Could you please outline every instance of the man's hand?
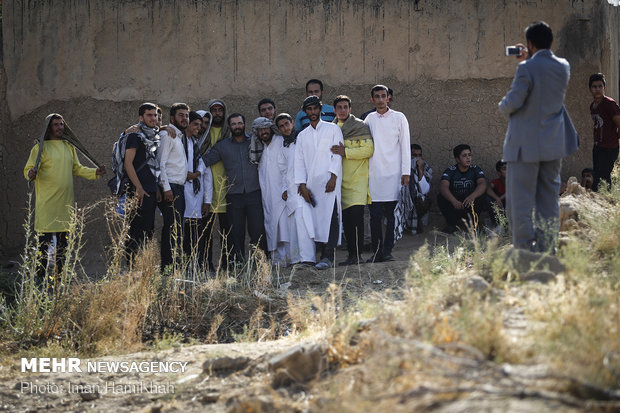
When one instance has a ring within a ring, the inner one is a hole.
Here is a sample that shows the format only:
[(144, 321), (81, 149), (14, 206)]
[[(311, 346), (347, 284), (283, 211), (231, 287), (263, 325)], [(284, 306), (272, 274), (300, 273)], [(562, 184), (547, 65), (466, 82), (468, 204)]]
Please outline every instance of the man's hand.
[(342, 142), (339, 142), (339, 145), (333, 145), (331, 148), (332, 153), (339, 155), (342, 157), (346, 157), (345, 147)]
[(169, 191), (164, 191), (163, 196), (164, 201), (169, 202), (173, 202), (174, 198), (174, 196), (172, 190), (167, 190)]
[(139, 131), (140, 129), (138, 123), (127, 128), (124, 132), (124, 134), (129, 134), (134, 133)]
[(28, 172), (28, 177), (31, 181), (35, 179), (37, 173), (36, 172), (33, 167)]
[(288, 196), (287, 191), (284, 191), (282, 194), (282, 199), (285, 201), (287, 201)]
[(499, 209), (504, 209), (504, 206), (501, 200), (499, 198), (495, 200), (495, 202)]
[(141, 186), (138, 188), (136, 188), (136, 196), (139, 200), (139, 206), (142, 206), (144, 196), (149, 197), (150, 197), (150, 195), (144, 191), (144, 190)]
[(105, 174), (106, 173), (106, 169), (104, 165), (99, 165), (98, 169), (96, 171), (96, 175), (100, 176)]
[(476, 198), (475, 197), (473, 194), (471, 194), (466, 198), (464, 199), (463, 203), (463, 207), (472, 207), (470, 206), (474, 204)]
[(328, 181), (325, 188), (325, 192), (328, 193), (333, 192), (335, 189), (337, 178), (336, 174), (335, 176), (332, 172), (331, 177)]
[(176, 136), (176, 131), (169, 125), (165, 125), (161, 127), (160, 130), (165, 130), (172, 139), (174, 139)]
[(525, 60), (528, 59), (529, 55), (529, 51), (527, 47), (521, 43), (519, 43), (515, 45), (515, 46), (521, 49), (521, 54), (515, 56), (518, 61), (520, 62)]
[(160, 189), (158, 188), (156, 195), (156, 202), (159, 203), (162, 201), (162, 195)]
[(190, 180), (196, 179), (200, 176), (200, 172), (188, 172), (187, 174), (186, 181), (192, 181)]
[(401, 178), (401, 185), (405, 186), (409, 185), (410, 177), (410, 175), (402, 175)]
[(209, 214), (210, 204), (204, 203), (203, 203), (201, 208), (201, 212), (203, 217), (208, 215)]
[(464, 209), (464, 207), (463, 202), (457, 201), (459, 200), (453, 199), (455, 200), (451, 202), (454, 208), (459, 210)]
[(312, 196), (312, 194), (310, 190), (306, 187), (306, 184), (300, 184), (298, 189), (299, 193), (304, 199), (307, 203), (312, 204), (311, 200)]

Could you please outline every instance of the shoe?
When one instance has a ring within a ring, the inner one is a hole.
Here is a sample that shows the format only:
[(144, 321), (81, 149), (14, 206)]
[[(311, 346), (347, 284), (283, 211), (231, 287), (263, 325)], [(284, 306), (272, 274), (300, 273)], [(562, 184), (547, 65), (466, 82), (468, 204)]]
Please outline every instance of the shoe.
[(315, 266), (315, 262), (309, 261), (301, 261), (303, 262), (295, 263), (295, 266), (306, 267), (313, 267)]
[(349, 257), (348, 259), (342, 262), (338, 263), (338, 266), (342, 266), (357, 265), (364, 262), (364, 260), (360, 257)]
[(446, 234), (451, 235), (455, 233), (457, 229), (455, 226), (449, 225), (445, 227), (440, 231)]
[(394, 259), (394, 258), (391, 253), (384, 255), (383, 260), (384, 261), (393, 261)]
[(327, 258), (322, 258), (315, 266), (315, 268), (319, 270), (322, 270), (330, 268), (332, 265), (331, 261)]

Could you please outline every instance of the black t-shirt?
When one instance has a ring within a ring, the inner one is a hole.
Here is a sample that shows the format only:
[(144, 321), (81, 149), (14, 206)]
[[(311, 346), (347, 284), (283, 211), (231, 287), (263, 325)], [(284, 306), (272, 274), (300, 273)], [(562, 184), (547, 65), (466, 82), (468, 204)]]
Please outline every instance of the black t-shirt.
[(454, 165), (446, 169), (441, 176), (441, 180), (446, 180), (450, 182), (449, 190), (457, 200), (462, 201), (474, 191), (477, 185), (477, 180), (481, 178), (485, 178), (484, 172), (477, 165), (473, 164), (465, 172), (461, 172), (456, 165)]
[[(133, 165), (137, 172), (138, 178), (144, 190), (144, 191), (152, 193), (157, 191), (157, 182), (148, 165), (145, 165), (146, 157), (146, 149), (139, 134), (135, 133), (132, 133), (128, 135), (126, 143), (126, 149), (135, 148), (136, 152), (133, 162)], [(142, 165), (142, 169), (138, 171), (138, 170)]]

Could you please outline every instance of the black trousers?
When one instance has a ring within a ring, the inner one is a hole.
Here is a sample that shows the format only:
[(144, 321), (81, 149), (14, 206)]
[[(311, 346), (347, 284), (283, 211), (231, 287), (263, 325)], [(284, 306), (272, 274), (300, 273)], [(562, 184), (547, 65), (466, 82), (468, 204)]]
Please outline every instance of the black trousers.
[(183, 239), (183, 250), (186, 256), (190, 258), (192, 262), (196, 257), (198, 265), (202, 267), (204, 264), (206, 252), (206, 240), (207, 236), (206, 229), (206, 220), (203, 218), (184, 218)]
[[(373, 202), (369, 205), (372, 249), (374, 255), (379, 258), (386, 256), (391, 254), (394, 244), (394, 233), (395, 223), (394, 210), (397, 204), (397, 201), (389, 201), (385, 202)], [(383, 220), (384, 216), (386, 220), (386, 230), (385, 237), (383, 237), (382, 230)]]
[(185, 209), (184, 185), (174, 184), (170, 184), (174, 199), (171, 203), (163, 200), (158, 204), (163, 217), (163, 224), (161, 236), (161, 268), (162, 270), (173, 262), (173, 248), (180, 248), (182, 244), (183, 217)]
[(338, 214), (337, 201), (334, 202), (334, 207), (330, 221), (330, 228), (328, 236), (328, 241), (325, 243), (319, 243), (321, 247), (321, 254), (320, 259), (326, 258), (333, 262), (335, 258), (335, 254), (334, 256), (336, 246), (337, 246), (340, 228), (338, 218)]
[(360, 257), (364, 246), (364, 205), (354, 205), (342, 210), (343, 229), (347, 242), (348, 258), (353, 258)]
[(227, 213), (209, 213), (207, 216), (202, 218), (202, 219), (205, 224), (205, 238), (207, 253), (207, 259), (209, 268), (211, 271), (215, 271), (216, 267), (213, 263), (213, 245), (215, 224), (216, 220), (218, 221), (221, 249), (220, 255), (217, 261), (219, 266), (220, 265), (227, 267), (231, 248), (232, 240), (230, 236), (231, 232), (231, 228)]
[[(473, 218), (470, 207), (462, 209), (456, 209), (443, 195), (438, 194), (437, 199), (439, 208), (446, 221), (448, 226), (461, 227), (465, 227), (463, 220), (473, 223)], [(474, 200), (474, 210), (477, 215), (480, 215), (482, 211), (487, 211), (495, 224), (497, 222), (496, 218), (488, 198), (485, 193), (482, 195)]]
[(228, 203), (227, 210), (228, 217), (232, 228), (233, 248), (233, 254), (236, 260), (241, 261), (245, 259), (245, 240), (246, 226), (250, 239), (250, 243), (261, 248), (267, 253), (265, 232), (264, 225), (264, 216), (261, 195), (261, 191), (257, 190), (249, 193), (235, 194), (228, 194), (226, 198)]
[(60, 273), (64, 264), (66, 248), (67, 246), (67, 232), (58, 232), (54, 233), (43, 233), (38, 236), (39, 244), (39, 251), (41, 255), (37, 269), (37, 283), (41, 284), (44, 280), (48, 263), (48, 250), (53, 240), (53, 236), (56, 235), (56, 245), (54, 255), (55, 261), (54, 272)]
[(594, 176), (593, 191), (597, 191), (600, 180), (604, 180), (611, 185), (611, 173), (613, 169), (615, 161), (618, 159), (619, 152), (619, 148), (602, 148), (595, 146), (593, 148), (593, 164)]
[[(156, 192), (149, 192), (148, 195), (143, 197), (142, 205), (137, 207), (137, 210), (130, 224), (129, 233), (129, 238), (126, 244), (126, 252), (128, 260), (133, 259), (139, 247), (143, 245), (145, 241), (151, 238), (153, 234), (154, 226), (155, 212), (157, 204), (156, 197)], [(134, 194), (128, 194), (128, 196), (134, 196)]]

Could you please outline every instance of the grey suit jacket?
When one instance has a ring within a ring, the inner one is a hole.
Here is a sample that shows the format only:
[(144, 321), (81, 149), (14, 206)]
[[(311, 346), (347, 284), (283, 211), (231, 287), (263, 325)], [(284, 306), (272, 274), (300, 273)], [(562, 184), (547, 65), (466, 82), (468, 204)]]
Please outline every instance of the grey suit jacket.
[(499, 110), (510, 117), (503, 148), (503, 160), (510, 162), (518, 161), (529, 162), (536, 162), (556, 160), (568, 156), (578, 149), (579, 141), (577, 132), (564, 106), (564, 99), (570, 75), (570, 65), (565, 59), (556, 57), (550, 50), (544, 49), (539, 51), (531, 58), (522, 62), (518, 65), (515, 77), (509, 91), (499, 104)]

